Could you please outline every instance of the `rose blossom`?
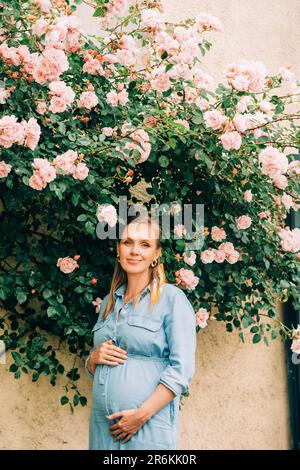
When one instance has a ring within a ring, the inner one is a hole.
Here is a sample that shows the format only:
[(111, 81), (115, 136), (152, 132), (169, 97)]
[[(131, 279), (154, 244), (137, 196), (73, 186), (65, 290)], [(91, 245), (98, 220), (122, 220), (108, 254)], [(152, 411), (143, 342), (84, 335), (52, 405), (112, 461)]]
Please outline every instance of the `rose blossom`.
[(226, 121), (226, 117), (222, 113), (217, 110), (213, 110), (209, 111), (206, 111), (203, 115), (205, 122), (206, 127), (211, 128), (215, 130), (219, 130), (222, 126), (225, 121)]
[(97, 218), (100, 222), (103, 221), (107, 222), (110, 227), (112, 227), (116, 225), (117, 221), (117, 212), (114, 206), (110, 205), (101, 205), (97, 208), (96, 215)]
[(26, 122), (27, 121), (22, 121), (22, 123), (25, 133), (24, 141), (23, 145), (33, 150), (35, 149), (39, 141), (41, 133), (41, 129), (36, 119), (35, 118), (31, 118)]
[(233, 132), (226, 132), (220, 136), (220, 139), (224, 148), (228, 150), (235, 149), (237, 150), (241, 147), (242, 141), (241, 135), (236, 131), (231, 131)]
[(99, 313), (101, 307), (102, 301), (102, 300), (104, 300), (99, 297), (98, 297), (94, 300), (96, 301), (92, 301), (92, 304), (96, 306), (95, 313)]
[(220, 241), (226, 238), (226, 233), (224, 229), (222, 228), (218, 228), (217, 226), (213, 226), (211, 230), (211, 236), (214, 241)]
[(184, 262), (191, 266), (193, 266), (195, 264), (196, 260), (196, 253), (193, 251), (191, 251), (190, 254), (189, 258), (185, 252), (183, 255)]
[(5, 148), (9, 148), (15, 143), (22, 144), (24, 140), (25, 135), (25, 131), (23, 125), (17, 122), (17, 118), (13, 115), (8, 116), (3, 116), (0, 120), (0, 146), (3, 146)]
[(69, 68), (69, 63), (64, 51), (52, 47), (45, 49), (42, 53), (37, 59), (33, 68), (32, 75), (35, 81), (40, 84), (43, 84), (49, 81), (59, 80), (60, 75)]
[(88, 176), (89, 170), (85, 163), (79, 163), (75, 168), (73, 172), (73, 177), (74, 179), (83, 180)]
[(98, 98), (96, 94), (92, 91), (86, 91), (82, 93), (77, 101), (77, 104), (80, 109), (81, 108), (91, 109), (97, 105), (98, 103)]
[(182, 286), (188, 288), (186, 289), (194, 290), (197, 285), (199, 281), (199, 279), (194, 273), (192, 270), (181, 268), (180, 270), (175, 273), (176, 281), (177, 284), (182, 284)]
[(61, 271), (62, 272), (66, 274), (72, 273), (76, 268), (79, 268), (79, 266), (77, 262), (73, 259), (68, 256), (66, 257), (57, 259), (57, 266)]
[(281, 229), (278, 234), (281, 239), (281, 246), (284, 251), (287, 251), (295, 253), (300, 250), (300, 229), (296, 228), (290, 231), (290, 227), (285, 227), (285, 229)]
[(207, 325), (207, 321), (209, 317), (209, 312), (204, 308), (200, 308), (196, 313), (196, 322), (200, 327), (201, 328), (205, 328)]
[(244, 201), (247, 202), (251, 202), (253, 197), (251, 190), (246, 190), (244, 194)]
[(238, 229), (246, 229), (250, 227), (252, 222), (250, 217), (245, 215), (239, 216), (236, 222), (236, 225)]
[(77, 152), (72, 150), (68, 150), (63, 154), (59, 155), (54, 159), (52, 163), (56, 168), (56, 172), (57, 174), (61, 174), (60, 169), (62, 169), (68, 176), (68, 174), (72, 174), (75, 170), (76, 166), (75, 167), (75, 162), (78, 158), (78, 154)]
[(261, 165), (261, 169), (262, 173), (269, 176), (273, 178), (274, 177), (280, 174), (286, 173), (289, 164), (288, 159), (285, 154), (284, 154), (277, 149), (271, 146), (268, 146), (260, 152), (258, 158), (259, 162)]
[(213, 248), (212, 250), (214, 254), (214, 261), (218, 263), (221, 263), (225, 261), (226, 255), (224, 251), (223, 250), (215, 249)]
[(186, 228), (181, 224), (177, 224), (174, 228), (174, 232), (178, 237), (182, 237), (182, 236), (186, 235)]
[(210, 248), (201, 252), (200, 257), (201, 261), (205, 264), (211, 263), (213, 262), (215, 258), (215, 254), (212, 248)]
[(4, 161), (0, 161), (0, 178), (2, 178), (7, 177), (11, 170), (12, 166), (8, 164), (7, 165)]

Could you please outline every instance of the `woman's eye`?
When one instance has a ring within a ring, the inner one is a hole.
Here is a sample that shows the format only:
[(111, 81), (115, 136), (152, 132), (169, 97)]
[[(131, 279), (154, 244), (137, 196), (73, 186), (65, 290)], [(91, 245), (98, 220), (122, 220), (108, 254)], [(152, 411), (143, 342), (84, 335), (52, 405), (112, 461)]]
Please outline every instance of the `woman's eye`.
[(143, 245), (144, 247), (148, 247), (150, 246), (146, 243), (144, 243)]

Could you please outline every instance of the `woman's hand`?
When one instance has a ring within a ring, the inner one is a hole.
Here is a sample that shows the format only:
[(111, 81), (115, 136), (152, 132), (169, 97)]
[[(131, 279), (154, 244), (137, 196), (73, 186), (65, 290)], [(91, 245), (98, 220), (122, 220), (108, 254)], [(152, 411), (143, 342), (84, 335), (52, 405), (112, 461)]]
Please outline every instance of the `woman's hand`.
[(132, 436), (138, 432), (138, 431), (143, 425), (147, 420), (145, 413), (141, 409), (137, 408), (138, 409), (129, 409), (114, 413), (106, 417), (109, 419), (121, 418), (118, 422), (110, 426), (111, 434), (116, 436), (115, 441), (116, 441), (125, 437), (125, 439), (121, 443), (125, 443), (130, 440)]
[(107, 341), (100, 344), (98, 348), (91, 353), (89, 362), (94, 365), (101, 364), (105, 364), (115, 366), (124, 363), (127, 358), (126, 353), (128, 352), (123, 349), (114, 345), (112, 339)]

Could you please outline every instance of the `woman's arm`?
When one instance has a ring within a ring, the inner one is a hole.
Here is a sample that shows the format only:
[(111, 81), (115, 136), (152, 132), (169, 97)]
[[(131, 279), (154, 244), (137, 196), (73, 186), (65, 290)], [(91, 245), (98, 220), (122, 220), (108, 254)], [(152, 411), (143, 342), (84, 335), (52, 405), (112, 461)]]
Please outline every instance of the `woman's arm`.
[(175, 395), (172, 391), (162, 384), (159, 384), (156, 389), (150, 397), (139, 407), (140, 415), (141, 419), (145, 422), (147, 421), (162, 408), (167, 405), (171, 401), (172, 401)]
[(165, 319), (164, 324), (169, 351), (169, 359), (170, 363), (163, 371), (160, 377), (158, 386), (152, 395), (140, 406), (141, 416), (147, 420), (161, 408), (171, 401), (176, 396), (186, 393), (195, 371), (196, 331), (196, 326), (194, 309), (184, 293), (179, 290), (173, 298), (173, 304)]

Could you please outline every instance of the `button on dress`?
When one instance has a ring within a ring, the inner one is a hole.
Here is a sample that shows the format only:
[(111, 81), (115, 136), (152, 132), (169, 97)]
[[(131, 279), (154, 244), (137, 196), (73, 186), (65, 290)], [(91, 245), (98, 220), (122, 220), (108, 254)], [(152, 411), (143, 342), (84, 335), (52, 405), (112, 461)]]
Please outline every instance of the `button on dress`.
[[(196, 331), (195, 314), (192, 305), (182, 290), (174, 284), (163, 283), (159, 300), (151, 312), (150, 285), (145, 288), (135, 309), (132, 300), (123, 307), (126, 282), (115, 291), (115, 308), (104, 321), (102, 315), (108, 300), (107, 294), (102, 301), (98, 319), (93, 329), (94, 337), (94, 351), (102, 342), (112, 339), (115, 345), (127, 351), (127, 358), (123, 364), (113, 365), (97, 364), (94, 375), (88, 371), (86, 360), (85, 369), (89, 377), (93, 380), (92, 401), (89, 425), (89, 450), (145, 450), (166, 449), (177, 450), (179, 441), (179, 412), (180, 394), (187, 392), (195, 371)], [(128, 409), (136, 409), (153, 394), (159, 383), (163, 384), (175, 394), (174, 398), (150, 418), (126, 443), (122, 442), (125, 437), (115, 441), (115, 436), (111, 433), (110, 426), (121, 418), (109, 419), (104, 416)]]

